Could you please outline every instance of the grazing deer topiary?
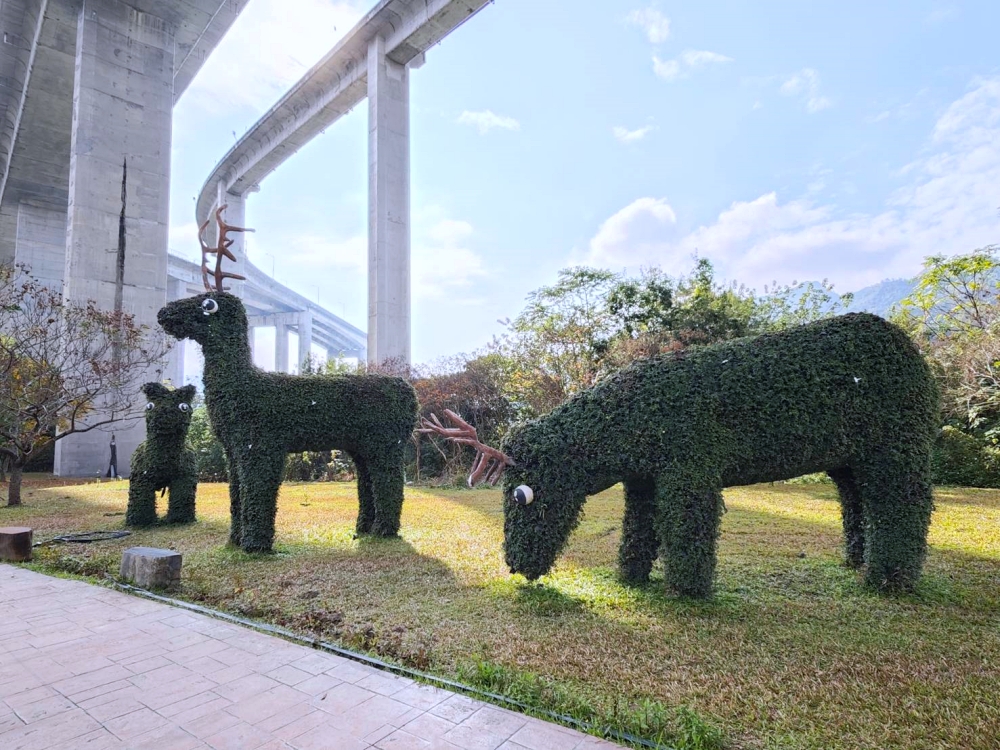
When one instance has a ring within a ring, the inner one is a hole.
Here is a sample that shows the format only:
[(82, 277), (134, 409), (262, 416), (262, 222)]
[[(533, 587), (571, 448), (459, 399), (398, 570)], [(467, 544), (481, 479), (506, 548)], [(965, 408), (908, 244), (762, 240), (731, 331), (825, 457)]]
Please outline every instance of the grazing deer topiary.
[(723, 499), (722, 488), (787, 479), (825, 470), (839, 488), (848, 566), (865, 569), (866, 582), (879, 590), (909, 590), (921, 573), (932, 506), (930, 458), (939, 418), (936, 386), (921, 354), (901, 329), (872, 314), (849, 314), (775, 333), (659, 356), (635, 363), (582, 392), (547, 415), (511, 430), (502, 453), (480, 444), (474, 429), (449, 412), (452, 428), (434, 418), (422, 428), (476, 447), (479, 454), (470, 484), (483, 477), (495, 484), (504, 471), (505, 557), (510, 569), (534, 580), (550, 570), (578, 522), (585, 498), (624, 482), (625, 509), (619, 555), (620, 574), (629, 582), (645, 582), (658, 555), (663, 557), (667, 584), (679, 594), (702, 597), (711, 593)]
[[(378, 375), (297, 376), (265, 372), (252, 365), (246, 312), (239, 298), (222, 290), (223, 278), (242, 278), (221, 270), (222, 257), (233, 259), (227, 232), (245, 230), (227, 225), (220, 217), (225, 205), (218, 210), (219, 246), (211, 249), (202, 241), (205, 294), (169, 303), (158, 312), (158, 321), (167, 333), (179, 339), (189, 338), (201, 344), (204, 360), (204, 394), (212, 429), (223, 445), (229, 469), (231, 509), (230, 541), (247, 551), (270, 551), (273, 544), (277, 497), (288, 452), (344, 450), (357, 466), (359, 506), (356, 530), (360, 535), (395, 536), (399, 529), (404, 487), (404, 451), (417, 419), (417, 400), (412, 386), (401, 378)], [(215, 287), (208, 282), (207, 253), (216, 253)]]
[(156, 491), (169, 492), (167, 514), (164, 520), (168, 523), (187, 523), (195, 521), (195, 504), (197, 484), (196, 457), (194, 451), (187, 447), (186, 440), (191, 420), (191, 406), (196, 390), (193, 384), (173, 390), (154, 381), (141, 387), (148, 400), (145, 414), (147, 437), (132, 453), (126, 526), (149, 526), (157, 523), (156, 504)]

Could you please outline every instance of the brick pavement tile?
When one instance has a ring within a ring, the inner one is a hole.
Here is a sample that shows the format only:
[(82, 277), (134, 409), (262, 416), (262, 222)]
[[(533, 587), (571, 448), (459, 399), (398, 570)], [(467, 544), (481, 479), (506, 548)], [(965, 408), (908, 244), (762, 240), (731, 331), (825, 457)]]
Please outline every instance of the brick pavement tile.
[[(172, 722), (184, 727), (191, 723), (206, 716), (217, 713), (224, 713), (224, 709), (233, 704), (227, 699), (217, 697), (210, 701), (184, 710), (180, 713), (174, 714), (168, 717)], [(165, 708), (158, 711), (163, 715)], [(232, 717), (229, 713), (225, 715)]]
[(131, 677), (132, 673), (119, 665), (116, 665), (53, 683), (52, 687), (72, 699), (94, 688)]
[(133, 698), (127, 697), (92, 707), (86, 712), (98, 721), (103, 723), (109, 720), (120, 717), (143, 708), (143, 705)]
[(134, 674), (138, 675), (165, 667), (171, 666), (172, 662), (161, 655), (149, 656), (143, 659), (139, 659), (117, 662)]
[(214, 701), (223, 700), (217, 694), (210, 690), (206, 690), (196, 694), (187, 696), (175, 702), (156, 709), (158, 713), (168, 718), (182, 714), (187, 711), (205, 705)]
[(123, 740), (127, 740), (140, 734), (157, 729), (166, 727), (169, 725), (166, 719), (148, 708), (143, 707), (121, 716), (103, 722), (104, 727)]
[(528, 749), (509, 740), (501, 745), (497, 750), (528, 750)]
[(603, 739), (590, 736), (586, 736), (575, 750), (614, 750), (620, 748), (620, 746)]
[(0, 717), (0, 740), (2, 740), (2, 735), (6, 732), (14, 730), (24, 726), (24, 723), (15, 713), (11, 712)]
[(365, 743), (374, 744), (385, 738), (400, 728), (390, 724), (385, 724), (361, 738)]
[(297, 704), (308, 704), (309, 696), (285, 685), (279, 685), (274, 688), (246, 699), (236, 702), (226, 710), (246, 722), (255, 724)]
[(178, 722), (184, 730), (201, 739), (205, 739), (241, 722), (238, 718), (221, 709), (202, 715), (190, 721)]
[(205, 743), (216, 750), (253, 750), (274, 738), (271, 735), (250, 724), (244, 722), (240, 722), (204, 739)]
[(363, 740), (345, 733), (337, 726), (336, 721), (328, 721), (294, 738), (286, 741), (297, 750), (367, 750), (371, 746)]
[(429, 713), (425, 713), (420, 716), (405, 724), (402, 728), (411, 734), (424, 739), (429, 740), (439, 738), (457, 726), (453, 723)]
[(70, 739), (56, 745), (51, 746), (46, 750), (123, 750), (124, 744), (110, 732), (102, 727), (86, 734)]
[(481, 704), (466, 696), (460, 695), (453, 695), (444, 701), (428, 710), (432, 714), (444, 718), (454, 723), (459, 724), (477, 711), (481, 706)]
[(531, 720), (510, 737), (511, 741), (530, 750), (573, 750), (579, 745), (582, 738), (580, 734), (567, 729), (535, 720)]
[(48, 750), (53, 746), (93, 732), (102, 727), (95, 720), (79, 709), (74, 709), (22, 727), (6, 733), (3, 737), (3, 750)]
[(157, 710), (163, 707), (171, 705), (192, 695), (212, 690), (219, 686), (208, 678), (200, 676), (192, 680), (181, 680), (169, 683), (158, 689), (144, 690), (140, 692), (138, 700), (153, 710)]
[(426, 711), (448, 699), (453, 694), (435, 687), (415, 683), (391, 696), (396, 700)]
[(202, 741), (178, 727), (170, 727), (165, 729), (155, 729), (132, 738), (127, 745), (128, 750), (197, 750), (208, 747)]
[(281, 685), (277, 681), (260, 674), (250, 674), (214, 688), (214, 692), (223, 697), (233, 701), (243, 700)]
[(35, 687), (7, 697), (3, 701), (10, 709), (16, 711), (29, 705), (32, 703), (56, 696), (60, 696), (62, 694), (47, 686), (44, 685)]
[(206, 676), (218, 684), (226, 684), (235, 680), (254, 674), (254, 670), (244, 663), (235, 665), (228, 666), (221, 670)]
[(103, 656), (97, 656), (86, 658), (80, 658), (79, 651), (82, 649), (77, 649), (77, 654), (73, 657), (63, 657), (55, 660), (71, 671), (75, 675), (83, 674), (107, 667), (114, 666), (114, 662)]
[(266, 675), (286, 685), (294, 686), (312, 677), (310, 673), (287, 664), (276, 669), (267, 672)]
[(84, 700), (79, 696), (74, 696), (73, 701), (82, 708), (89, 711), (93, 707), (125, 698), (132, 698), (138, 695), (140, 691), (133, 685), (126, 681), (122, 681), (108, 684), (107, 689), (95, 694), (89, 691), (83, 695), (88, 697)]
[(506, 737), (476, 728), (459, 726), (442, 736), (443, 740), (453, 743), (463, 750), (495, 750), (506, 741)]
[(354, 683), (370, 675), (379, 673), (374, 668), (358, 663), (337, 657), (337, 663), (325, 670), (325, 674), (332, 676), (344, 682)]
[(415, 736), (401, 729), (398, 729), (374, 744), (381, 750), (430, 750), (433, 744), (429, 741)]
[(268, 729), (273, 736), (282, 740), (289, 741), (317, 727), (330, 721), (330, 715), (322, 711), (308, 707), (310, 712), (276, 729)]
[(199, 660), (205, 657), (210, 657), (222, 650), (228, 647), (213, 639), (209, 639), (186, 647), (172, 651), (169, 656), (172, 661), (178, 664), (186, 665)]
[(318, 695), (312, 699), (311, 705), (330, 714), (340, 714), (353, 708), (373, 697), (373, 693), (348, 683), (342, 683)]
[(425, 711), (415, 708), (410, 708), (407, 712), (398, 717), (392, 719), (389, 723), (393, 725), (397, 728), (401, 728), (411, 721), (426, 713)]
[(31, 724), (46, 718), (72, 710), (77, 707), (63, 696), (59, 695), (33, 702), (20, 708), (15, 709), (15, 712), (25, 724)]
[(504, 739), (508, 739), (527, 723), (529, 717), (502, 709), (486, 706), (481, 708), (459, 724), (459, 727), (465, 727), (482, 732), (500, 736)]
[(336, 657), (321, 653), (312, 652), (288, 663), (292, 666), (315, 675), (326, 672), (337, 666), (336, 661), (341, 661)]
[(315, 696), (325, 692), (336, 686), (344, 683), (340, 680), (325, 674), (320, 674), (309, 678), (295, 685), (295, 689), (313, 696)]
[(171, 663), (158, 667), (146, 672), (130, 676), (129, 681), (141, 689), (159, 688), (173, 682), (180, 680), (190, 680), (196, 677), (195, 673), (185, 667)]
[[(283, 709), (265, 718), (263, 717), (258, 720), (250, 720), (251, 723), (265, 731), (272, 732), (286, 726), (316, 710), (311, 707), (308, 702), (298, 702)], [(326, 717), (324, 712), (318, 712), (324, 715), (324, 721)]]
[(205, 676), (211, 677), (216, 674), (228, 669), (230, 665), (225, 664), (209, 656), (203, 656), (193, 661), (188, 662), (185, 666), (192, 671)]
[(376, 674), (370, 675), (359, 680), (354, 684), (382, 695), (391, 696), (414, 684), (413, 680), (396, 676), (388, 673), (383, 672)]

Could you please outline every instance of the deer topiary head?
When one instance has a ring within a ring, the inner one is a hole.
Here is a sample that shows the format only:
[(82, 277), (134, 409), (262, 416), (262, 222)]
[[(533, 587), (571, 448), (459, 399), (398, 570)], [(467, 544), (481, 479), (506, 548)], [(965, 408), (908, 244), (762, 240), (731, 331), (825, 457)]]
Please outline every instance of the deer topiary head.
[[(203, 237), (208, 225), (208, 220), (200, 226), (199, 236), (202, 252), (202, 276), (207, 293), (169, 303), (159, 311), (157, 319), (166, 332), (177, 339), (192, 339), (205, 347), (220, 348), (239, 343), (246, 343), (248, 322), (243, 304), (236, 296), (228, 293), (223, 285), (224, 278), (245, 279), (240, 275), (223, 271), (221, 265), (224, 258), (236, 261), (235, 255), (229, 249), (234, 240), (228, 237), (228, 233), (254, 231), (229, 225), (220, 216), (227, 206), (223, 205), (216, 212), (219, 234), (218, 245), (214, 248), (208, 246)], [(208, 265), (208, 254), (216, 255), (215, 272), (210, 272)]]

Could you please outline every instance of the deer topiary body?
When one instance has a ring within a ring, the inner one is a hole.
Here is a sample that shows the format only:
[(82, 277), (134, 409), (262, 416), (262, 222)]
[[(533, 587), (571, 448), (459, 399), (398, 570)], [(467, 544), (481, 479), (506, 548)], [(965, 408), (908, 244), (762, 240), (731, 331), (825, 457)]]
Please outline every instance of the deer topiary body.
[(164, 520), (168, 523), (186, 523), (195, 521), (195, 506), (197, 483), (196, 458), (194, 452), (186, 446), (186, 439), (191, 420), (191, 406), (196, 390), (193, 384), (172, 390), (157, 382), (144, 384), (142, 390), (149, 400), (146, 407), (146, 440), (133, 451), (130, 463), (129, 496), (125, 523), (130, 526), (149, 526), (157, 523), (156, 504), (156, 491), (169, 491), (167, 515)]
[[(930, 457), (939, 418), (936, 386), (925, 362), (903, 330), (873, 315), (851, 314), (779, 332), (639, 361), (578, 395), (545, 416), (511, 430), (501, 455), (476, 467), (495, 481), (504, 467), (505, 556), (509, 568), (533, 580), (549, 571), (577, 523), (586, 497), (624, 482), (625, 509), (619, 555), (620, 574), (630, 582), (645, 582), (658, 555), (663, 557), (667, 585), (680, 594), (703, 597), (712, 590), (724, 487), (787, 479), (824, 470), (833, 478), (840, 495), (848, 565), (865, 569), (866, 582), (881, 590), (910, 589), (920, 576), (932, 506)], [(452, 437), (468, 431), (425, 422), (425, 429)], [(475, 444), (474, 431), (462, 441)]]
[(389, 537), (398, 533), (404, 488), (404, 449), (417, 420), (417, 400), (412, 386), (401, 378), (376, 375), (299, 376), (265, 372), (253, 366), (248, 339), (248, 322), (242, 302), (231, 294), (216, 291), (170, 303), (158, 313), (158, 320), (167, 333), (179, 339), (188, 338), (201, 344), (205, 362), (203, 375), (205, 400), (212, 428), (223, 445), (229, 467), (231, 510), (231, 542), (248, 551), (270, 551), (273, 544), (277, 497), (288, 452), (343, 450), (352, 457), (358, 470), (359, 511), (356, 532)]

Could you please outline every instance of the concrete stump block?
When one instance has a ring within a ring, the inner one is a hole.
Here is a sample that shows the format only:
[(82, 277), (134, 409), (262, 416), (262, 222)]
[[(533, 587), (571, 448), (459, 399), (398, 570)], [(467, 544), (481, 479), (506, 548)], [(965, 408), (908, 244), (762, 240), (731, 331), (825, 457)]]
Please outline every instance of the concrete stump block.
[(0, 561), (17, 562), (30, 561), (32, 556), (32, 549), (33, 529), (26, 527), (2, 527), (0, 531)]
[(180, 580), (182, 557), (180, 553), (171, 550), (143, 547), (134, 547), (124, 551), (121, 565), (120, 574), (123, 579), (133, 582), (137, 586), (143, 588), (167, 588)]

